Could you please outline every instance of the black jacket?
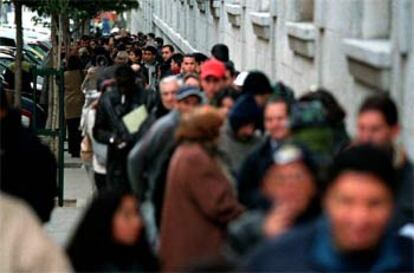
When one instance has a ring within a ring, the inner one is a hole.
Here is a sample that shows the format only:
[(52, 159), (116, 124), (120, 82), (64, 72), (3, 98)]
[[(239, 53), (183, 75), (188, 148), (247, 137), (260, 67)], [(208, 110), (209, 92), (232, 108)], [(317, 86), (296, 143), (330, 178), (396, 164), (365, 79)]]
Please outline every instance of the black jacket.
[(20, 113), (15, 110), (8, 110), (7, 116), (0, 121), (1, 137), (1, 177), (0, 190), (22, 199), (29, 204), (43, 222), (47, 222), (50, 218), (51, 213), (54, 207), (54, 199), (57, 195), (57, 167), (55, 158), (47, 146), (43, 145), (37, 137), (33, 134), (31, 130), (22, 127)]
[[(123, 95), (116, 89), (102, 95), (97, 108), (95, 125), (93, 129), (94, 138), (99, 142), (108, 145), (107, 168), (107, 178), (110, 186), (119, 187), (130, 189), (126, 173), (126, 162), (129, 151), (138, 140), (142, 134), (141, 130), (133, 134), (130, 134), (122, 119), (127, 114), (133, 110), (143, 105), (147, 106), (147, 98), (146, 91), (142, 89), (138, 89), (133, 93), (123, 99)], [(120, 146), (121, 143), (126, 143), (124, 147)], [(111, 138), (115, 139), (114, 143), (111, 143)]]
[(262, 143), (258, 144), (256, 148), (251, 152), (242, 165), (237, 177), (238, 184), (237, 184), (240, 202), (248, 208), (250, 209), (267, 208), (269, 205), (268, 201), (264, 198), (260, 191), (260, 184), (267, 170), (272, 164), (272, 149), (269, 136)]
[(413, 208), (414, 200), (413, 195), (414, 197), (414, 168), (412, 163), (407, 159), (405, 159), (401, 166), (397, 167), (397, 181), (399, 182), (397, 196), (397, 206), (398, 212), (397, 216), (398, 218), (397, 220), (400, 225), (404, 224), (408, 222), (414, 222), (414, 213)]

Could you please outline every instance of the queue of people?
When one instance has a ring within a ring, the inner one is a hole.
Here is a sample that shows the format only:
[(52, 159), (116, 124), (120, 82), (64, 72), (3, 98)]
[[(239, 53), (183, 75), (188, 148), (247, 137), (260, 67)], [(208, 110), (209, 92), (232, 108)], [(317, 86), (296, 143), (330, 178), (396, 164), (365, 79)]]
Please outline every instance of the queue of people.
[[(366, 98), (359, 109), (355, 136), (348, 135), (345, 123), (346, 111), (330, 91), (322, 87), (297, 97), (294, 90), (282, 82), (275, 82), (261, 71), (237, 71), (224, 44), (215, 45), (208, 56), (202, 53), (182, 53), (152, 33), (132, 35), (124, 31), (106, 38), (83, 38), (71, 49), (67, 64), (66, 108), (71, 156), (81, 156), (96, 191), (94, 197), (69, 242), (65, 252), (75, 272), (384, 272), (409, 272), (414, 270), (414, 225), (413, 204), (414, 167), (403, 148), (396, 143), (401, 130), (397, 106), (390, 96), (380, 93)], [(5, 192), (24, 199), (37, 212), (30, 199), (18, 190), (1, 188)], [(1, 123), (10, 126), (6, 109), (2, 106)], [(2, 150), (13, 149), (2, 139)]]

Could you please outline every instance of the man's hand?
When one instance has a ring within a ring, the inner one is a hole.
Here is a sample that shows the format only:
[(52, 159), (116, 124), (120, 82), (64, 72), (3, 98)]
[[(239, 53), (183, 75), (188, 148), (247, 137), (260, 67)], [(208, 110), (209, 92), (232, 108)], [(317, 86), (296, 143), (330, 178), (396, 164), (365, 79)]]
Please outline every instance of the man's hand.
[(262, 227), (265, 238), (271, 238), (279, 235), (289, 230), (293, 224), (296, 217), (295, 210), (288, 205), (281, 205), (271, 209), (271, 210), (267, 215), (265, 219)]

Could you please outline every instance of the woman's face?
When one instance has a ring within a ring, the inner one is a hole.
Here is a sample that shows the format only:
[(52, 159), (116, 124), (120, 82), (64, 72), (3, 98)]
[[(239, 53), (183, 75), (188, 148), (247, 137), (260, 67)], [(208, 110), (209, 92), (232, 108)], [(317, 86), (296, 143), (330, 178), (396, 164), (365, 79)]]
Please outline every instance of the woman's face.
[(140, 59), (139, 60), (139, 56), (135, 55), (136, 54), (132, 51), (130, 51), (129, 54), (129, 60), (133, 63), (139, 63)]
[(138, 241), (143, 225), (142, 220), (138, 213), (137, 205), (137, 201), (135, 197), (128, 195), (123, 197), (122, 201), (120, 206), (116, 212), (113, 219), (113, 236), (115, 241), (120, 244), (129, 246), (134, 244)]

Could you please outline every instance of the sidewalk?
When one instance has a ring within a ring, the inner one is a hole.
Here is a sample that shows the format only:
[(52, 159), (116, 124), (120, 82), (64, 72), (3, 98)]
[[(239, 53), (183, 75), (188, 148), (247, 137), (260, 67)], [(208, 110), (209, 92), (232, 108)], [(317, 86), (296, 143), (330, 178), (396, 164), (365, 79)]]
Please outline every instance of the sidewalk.
[(92, 187), (85, 170), (82, 166), (81, 160), (71, 158), (69, 154), (65, 154), (64, 186), (64, 206), (62, 207), (56, 206), (52, 214), (50, 222), (45, 227), (46, 230), (51, 237), (59, 244), (63, 246), (66, 244), (84, 211), (92, 195)]

